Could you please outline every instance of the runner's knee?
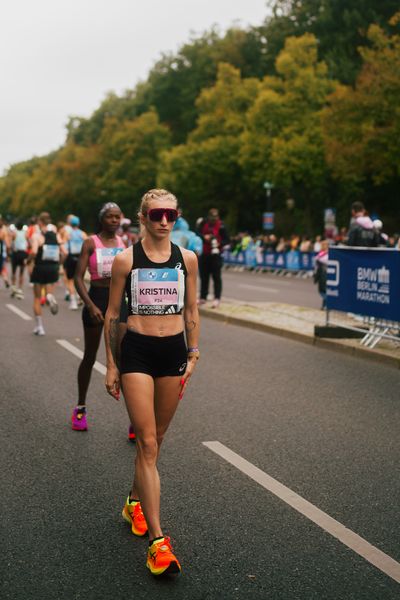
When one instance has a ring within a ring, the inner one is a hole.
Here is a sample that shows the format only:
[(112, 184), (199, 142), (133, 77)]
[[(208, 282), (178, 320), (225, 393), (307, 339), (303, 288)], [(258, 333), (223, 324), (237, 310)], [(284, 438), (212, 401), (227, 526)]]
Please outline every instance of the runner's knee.
[(157, 459), (158, 449), (158, 445), (157, 438), (152, 435), (147, 435), (141, 436), (138, 433), (137, 438), (137, 450), (143, 459), (147, 462), (155, 463)]

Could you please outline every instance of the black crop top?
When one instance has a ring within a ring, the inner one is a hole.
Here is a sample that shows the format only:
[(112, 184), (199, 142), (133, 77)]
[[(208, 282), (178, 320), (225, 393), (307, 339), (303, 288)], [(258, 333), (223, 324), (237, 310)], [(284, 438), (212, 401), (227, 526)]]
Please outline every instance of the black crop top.
[(128, 298), (128, 309), (129, 315), (156, 315), (181, 314), (183, 309), (185, 292), (185, 283), (187, 271), (180, 248), (171, 242), (171, 256), (166, 262), (160, 263), (152, 262), (145, 253), (140, 240), (132, 247), (133, 257), (133, 267), (127, 278), (125, 290)]

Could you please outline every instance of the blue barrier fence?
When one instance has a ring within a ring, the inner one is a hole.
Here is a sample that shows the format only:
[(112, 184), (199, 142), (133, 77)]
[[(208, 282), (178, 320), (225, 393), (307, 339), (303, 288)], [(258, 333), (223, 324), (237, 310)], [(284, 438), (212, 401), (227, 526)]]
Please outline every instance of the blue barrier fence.
[(231, 266), (243, 266), (249, 268), (261, 268), (269, 270), (304, 271), (313, 271), (314, 267), (316, 253), (302, 252), (293, 250), (288, 252), (275, 252), (271, 251), (259, 252), (252, 248), (245, 251), (233, 252), (227, 249), (223, 253), (224, 264)]
[(381, 319), (400, 322), (400, 252), (396, 249), (378, 248), (374, 249), (352, 248), (330, 248), (327, 275), (327, 308)]

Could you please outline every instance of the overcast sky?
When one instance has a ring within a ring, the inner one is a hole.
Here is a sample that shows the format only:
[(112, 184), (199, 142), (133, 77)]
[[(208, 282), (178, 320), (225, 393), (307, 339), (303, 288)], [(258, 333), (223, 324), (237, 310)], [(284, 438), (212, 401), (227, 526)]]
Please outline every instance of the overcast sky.
[(98, 107), (108, 90), (120, 93), (146, 78), (151, 67), (163, 52), (176, 51), (182, 43), (188, 41), (192, 32), (201, 33), (217, 24), (223, 31), (236, 22), (243, 26), (260, 25), (267, 15), (266, 0), (15, 0), (0, 0), (0, 174), (11, 164), (57, 149), (65, 141), (65, 126), (70, 115), (88, 116)]

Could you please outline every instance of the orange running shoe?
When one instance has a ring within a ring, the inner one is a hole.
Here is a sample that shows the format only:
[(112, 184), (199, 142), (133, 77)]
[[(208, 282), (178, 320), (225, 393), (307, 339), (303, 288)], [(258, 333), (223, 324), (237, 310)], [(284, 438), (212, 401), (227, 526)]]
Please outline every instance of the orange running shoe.
[(140, 502), (134, 501), (130, 501), (129, 496), (126, 501), (122, 512), (122, 516), (131, 526), (132, 532), (137, 536), (143, 536), (147, 533), (148, 529), (147, 525), (141, 506)]
[(173, 553), (169, 537), (164, 537), (155, 540), (148, 549), (147, 560), (146, 565), (150, 570), (153, 575), (172, 574), (180, 574), (181, 568), (179, 561)]

